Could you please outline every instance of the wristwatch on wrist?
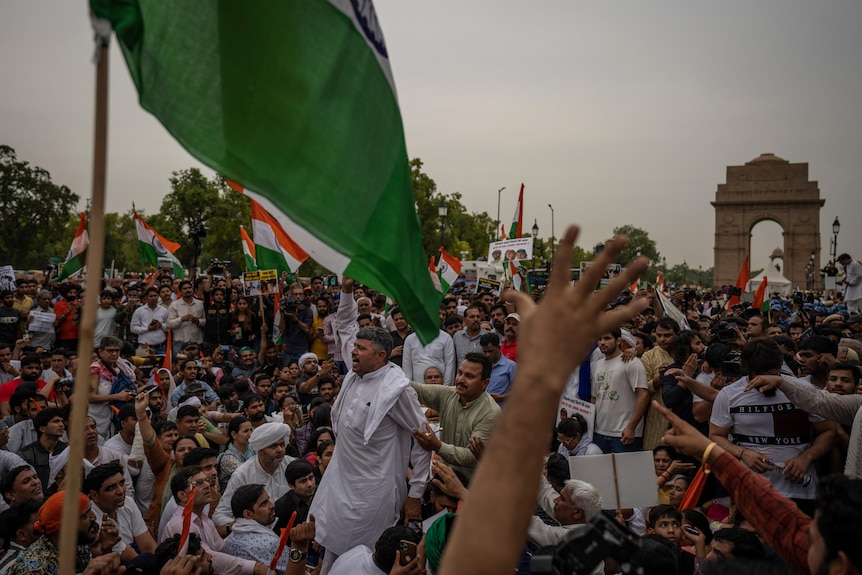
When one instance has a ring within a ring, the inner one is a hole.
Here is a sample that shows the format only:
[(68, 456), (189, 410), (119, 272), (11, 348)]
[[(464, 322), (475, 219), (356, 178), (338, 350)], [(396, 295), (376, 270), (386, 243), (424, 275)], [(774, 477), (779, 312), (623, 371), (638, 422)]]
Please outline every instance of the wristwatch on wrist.
[(290, 549), (289, 558), (290, 562), (298, 563), (306, 559), (307, 555), (307, 551), (301, 551), (298, 549), (292, 548)]

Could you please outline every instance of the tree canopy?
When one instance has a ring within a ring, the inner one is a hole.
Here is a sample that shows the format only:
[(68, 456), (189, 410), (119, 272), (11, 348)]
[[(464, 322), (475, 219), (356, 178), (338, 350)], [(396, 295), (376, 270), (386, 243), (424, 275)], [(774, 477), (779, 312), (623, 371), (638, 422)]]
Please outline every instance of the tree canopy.
[[(17, 159), (16, 151), (7, 145), (0, 145), (0, 263), (27, 269), (44, 267), (48, 262), (44, 251), (66, 236), (69, 226), (70, 214), (80, 199), (67, 186), (54, 184), (48, 171)], [(69, 233), (69, 241), (57, 255), (65, 255), (72, 237)]]

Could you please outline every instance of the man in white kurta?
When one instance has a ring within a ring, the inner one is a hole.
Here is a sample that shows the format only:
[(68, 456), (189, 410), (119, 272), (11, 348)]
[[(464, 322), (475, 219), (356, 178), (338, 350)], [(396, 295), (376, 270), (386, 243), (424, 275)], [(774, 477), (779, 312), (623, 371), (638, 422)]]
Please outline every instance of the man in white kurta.
[(430, 367), (437, 367), (443, 375), (443, 384), (449, 386), (453, 386), (457, 369), (456, 360), (456, 351), (453, 339), (447, 332), (441, 330), (436, 338), (426, 346), (422, 345), (415, 332), (409, 334), (405, 339), (403, 345), (403, 351), (402, 368), (409, 381), (424, 382), (425, 371)]
[[(357, 307), (352, 294), (353, 281), (345, 277), (337, 318), (338, 333), (345, 359), (351, 358), (352, 369), (345, 378), (332, 410), (332, 422), (338, 444), (309, 511), (316, 519), (316, 540), (328, 550), (323, 568), (324, 574), (337, 556), (362, 544), (372, 549), (381, 532), (396, 524), (403, 506), (408, 517), (420, 519), (420, 501), (430, 474), (431, 453), (416, 444), (411, 447), (412, 431), (425, 429), (425, 419), (416, 395), (401, 369), (387, 360), (392, 345), (385, 346), (386, 331), (379, 328), (358, 329), (356, 325)], [(406, 481), (408, 466), (412, 461), (413, 471), (408, 488)]]
[[(287, 424), (273, 422), (263, 424), (254, 430), (248, 443), (255, 450), (256, 455), (238, 467), (231, 476), (212, 518), (216, 526), (221, 527), (233, 523), (235, 519), (231, 507), (231, 500), (236, 489), (240, 486), (250, 484), (259, 484), (264, 486), (270, 497), (276, 500), (289, 491), (290, 487), (285, 476), (286, 467), (296, 459), (284, 454), (285, 441), (289, 437), (291, 430)], [(271, 453), (274, 446), (281, 447), (275, 453)]]
[(862, 265), (858, 261), (854, 260), (847, 254), (843, 254), (838, 257), (838, 262), (843, 265), (845, 273), (845, 278), (841, 281), (845, 286), (844, 300), (848, 310), (851, 314), (862, 313)]

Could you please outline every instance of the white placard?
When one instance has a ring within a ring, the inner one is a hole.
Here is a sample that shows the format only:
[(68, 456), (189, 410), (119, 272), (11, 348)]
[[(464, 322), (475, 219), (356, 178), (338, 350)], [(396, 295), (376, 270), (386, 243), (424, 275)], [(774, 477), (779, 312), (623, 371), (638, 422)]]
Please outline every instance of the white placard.
[[(655, 475), (652, 452), (648, 451), (587, 456), (573, 456), (569, 458), (570, 471), (572, 479), (578, 479), (591, 484), (601, 492), (604, 509), (623, 509), (639, 507), (649, 507), (658, 505), (658, 492), (654, 479)], [(617, 501), (617, 489), (619, 494), (619, 501)]]

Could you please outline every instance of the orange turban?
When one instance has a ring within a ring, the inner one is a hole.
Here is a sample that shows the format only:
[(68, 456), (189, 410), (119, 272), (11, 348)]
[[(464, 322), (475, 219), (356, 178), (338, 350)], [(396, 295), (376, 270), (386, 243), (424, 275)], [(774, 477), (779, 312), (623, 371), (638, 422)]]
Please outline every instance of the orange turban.
[[(60, 491), (46, 500), (40, 508), (38, 512), (38, 519), (34, 525), (36, 531), (47, 535), (51, 534), (55, 534), (60, 531), (62, 516), (62, 510), (64, 502), (64, 491)], [(87, 510), (90, 505), (90, 499), (85, 495), (79, 492), (79, 514), (83, 514)]]

